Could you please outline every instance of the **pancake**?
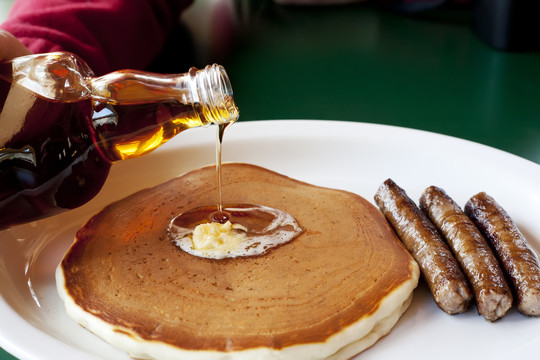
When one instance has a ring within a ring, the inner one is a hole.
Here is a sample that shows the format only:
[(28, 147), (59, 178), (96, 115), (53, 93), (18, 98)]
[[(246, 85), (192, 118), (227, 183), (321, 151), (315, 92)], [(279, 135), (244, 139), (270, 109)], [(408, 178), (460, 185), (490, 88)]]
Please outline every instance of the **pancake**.
[(181, 359), (347, 359), (364, 350), (388, 333), (408, 306), (419, 275), (418, 267), (379, 211), (365, 199), (349, 192), (313, 186), (253, 165), (232, 163), (223, 165), (223, 203), (259, 204), (284, 210), (293, 215), (304, 231), (295, 239), (260, 256), (214, 260), (191, 255), (174, 245), (167, 233), (168, 223), (178, 214), (198, 206), (216, 204), (215, 166), (195, 170), (153, 188), (143, 190), (110, 205), (94, 216), (77, 232), (75, 241), (58, 267), (56, 274), (58, 291), (73, 319), (108, 342), (126, 351), (135, 358)]

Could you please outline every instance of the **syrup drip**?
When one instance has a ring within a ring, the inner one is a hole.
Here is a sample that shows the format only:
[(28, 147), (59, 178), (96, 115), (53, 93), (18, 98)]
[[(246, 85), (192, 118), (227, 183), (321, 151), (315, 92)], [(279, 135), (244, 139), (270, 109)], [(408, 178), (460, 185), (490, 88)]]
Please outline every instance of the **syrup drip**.
[(225, 130), (231, 123), (225, 123), (223, 124), (219, 124), (217, 128), (216, 149), (216, 164), (217, 186), (217, 213), (212, 218), (213, 221), (221, 223), (224, 223), (229, 220), (227, 214), (223, 213), (222, 192), (222, 174), (221, 170), (222, 156), (222, 147), (223, 137)]

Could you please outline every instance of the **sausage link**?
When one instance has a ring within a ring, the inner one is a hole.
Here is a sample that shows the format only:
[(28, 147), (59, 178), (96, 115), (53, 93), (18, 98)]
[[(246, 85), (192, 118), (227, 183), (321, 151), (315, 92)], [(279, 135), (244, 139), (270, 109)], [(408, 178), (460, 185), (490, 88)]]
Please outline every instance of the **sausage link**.
[(374, 198), (377, 204), (405, 246), (417, 262), (426, 281), (436, 303), (442, 310), (449, 314), (455, 314), (463, 312), (467, 309), (472, 298), (472, 294), (466, 280), (450, 250), (433, 225), (411, 199), (407, 196), (406, 192), (397, 185), (389, 178), (379, 188)]
[(536, 253), (530, 248), (527, 241), (506, 211), (490, 196), (483, 191), (470, 199), (465, 206), (465, 213), (469, 216), (491, 244), (499, 259), (514, 288), (518, 311), (529, 316), (540, 316), (540, 267)]
[(512, 304), (512, 294), (496, 258), (482, 234), (471, 220), (443, 189), (433, 186), (425, 190), (420, 199), (420, 208), (437, 228), (449, 245), (462, 269), (467, 277), (475, 295), (478, 313), (490, 321), (494, 321), (505, 315)]

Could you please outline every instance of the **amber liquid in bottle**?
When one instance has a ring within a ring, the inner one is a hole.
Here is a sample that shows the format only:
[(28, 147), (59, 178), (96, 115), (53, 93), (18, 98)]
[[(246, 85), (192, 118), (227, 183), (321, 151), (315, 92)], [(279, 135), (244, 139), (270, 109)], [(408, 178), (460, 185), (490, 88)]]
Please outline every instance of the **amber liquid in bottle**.
[(101, 96), (99, 88), (94, 88), (92, 95), (95, 109), (92, 121), (93, 136), (96, 143), (100, 144), (100, 148), (103, 152), (105, 157), (112, 161), (141, 156), (155, 149), (179, 133), (190, 128), (204, 126), (209, 124), (217, 119), (227, 124), (236, 121), (238, 110), (231, 96), (226, 94), (222, 96), (224, 100), (220, 107), (209, 109), (198, 103), (183, 103), (180, 95), (175, 88), (157, 87), (143, 83), (137, 76), (133, 76), (133, 71), (116, 71), (115, 76), (115, 81), (108, 82), (107, 93)]
[[(133, 81), (128, 73), (115, 72), (116, 81), (108, 83), (109, 88), (124, 90), (100, 96), (99, 92), (75, 101), (62, 102), (45, 98), (24, 87), (12, 82), (11, 65), (0, 63), (0, 104), (2, 109), (9, 102), (18, 101), (16, 113), (3, 111), (0, 121), (3, 130), (0, 139), (0, 229), (35, 220), (77, 207), (87, 202), (97, 194), (106, 180), (111, 164), (115, 161), (139, 156), (150, 152), (185, 129), (209, 124), (204, 112), (197, 103), (184, 104), (174, 93), (164, 96), (164, 88), (154, 88), (138, 81)], [(231, 97), (229, 106), (237, 111)]]
[(0, 118), (1, 133), (0, 140), (0, 229), (13, 225), (34, 220), (82, 205), (94, 196), (101, 188), (109, 172), (110, 163), (104, 159), (97, 150), (87, 130), (91, 114), (91, 102), (89, 98), (67, 103), (46, 99), (23, 87), (11, 82), (11, 66), (2, 64), (0, 68), (0, 108), (15, 101), (17, 111), (9, 113), (3, 112)]

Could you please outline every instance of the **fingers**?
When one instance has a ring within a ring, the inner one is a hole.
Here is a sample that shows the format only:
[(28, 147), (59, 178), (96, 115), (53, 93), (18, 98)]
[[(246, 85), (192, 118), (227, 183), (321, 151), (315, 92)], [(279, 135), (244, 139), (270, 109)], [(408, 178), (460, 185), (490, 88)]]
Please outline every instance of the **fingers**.
[(25, 46), (14, 36), (10, 33), (5, 30), (0, 29), (0, 61), (10, 60), (16, 57), (21, 56), (28, 55), (32, 52)]

